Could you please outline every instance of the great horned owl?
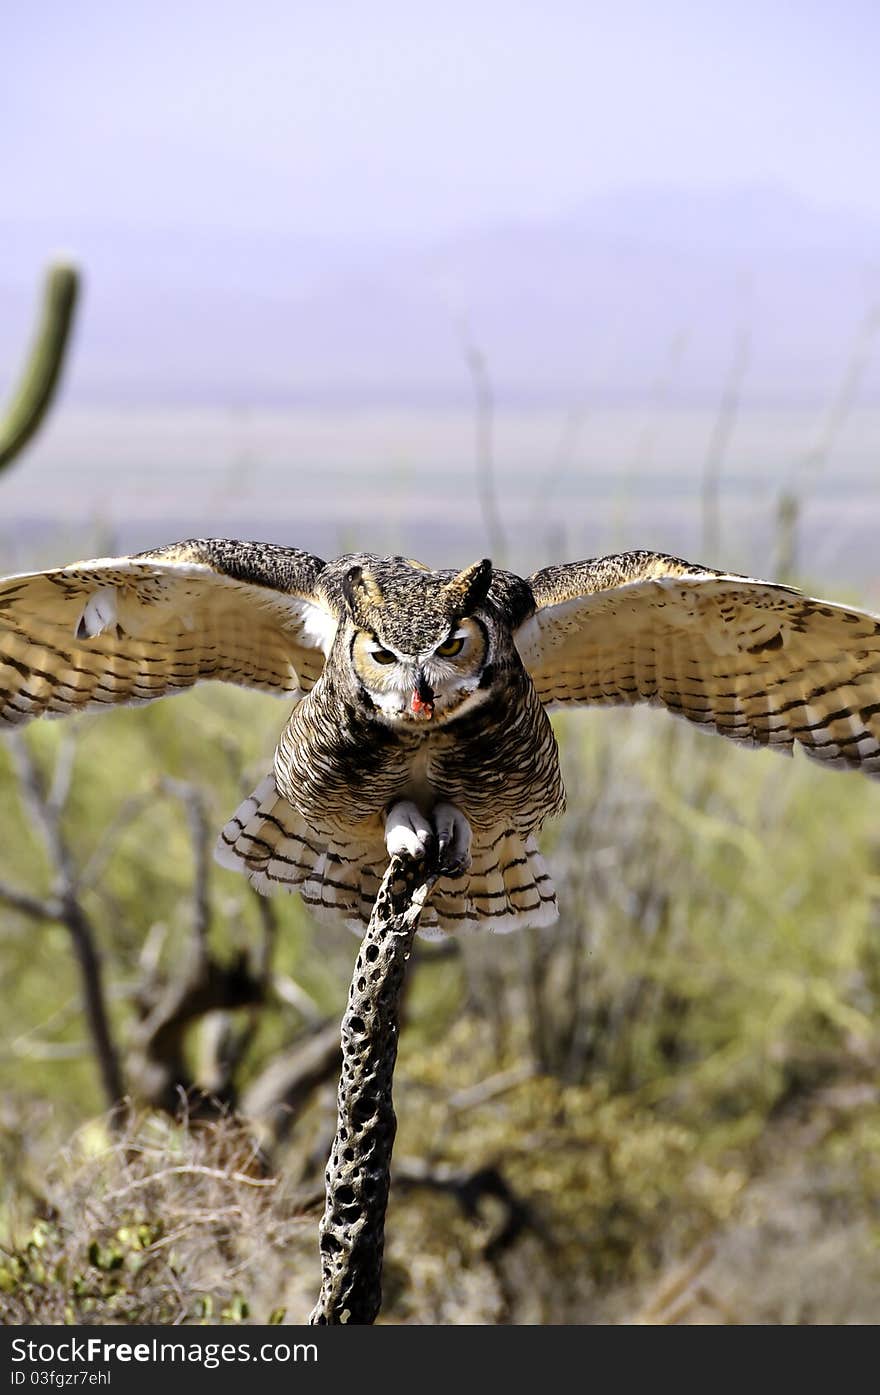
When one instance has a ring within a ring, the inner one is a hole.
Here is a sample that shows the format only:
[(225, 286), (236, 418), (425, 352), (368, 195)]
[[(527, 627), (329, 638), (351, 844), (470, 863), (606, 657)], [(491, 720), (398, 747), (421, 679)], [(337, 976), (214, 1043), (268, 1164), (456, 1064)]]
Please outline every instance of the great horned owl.
[(0, 581), (0, 724), (119, 703), (142, 703), (210, 679), (264, 689), (297, 700), (277, 747), (272, 770), (222, 829), (217, 854), (221, 863), (245, 872), (260, 890), (296, 889), (315, 913), (341, 915), (358, 929), (368, 917), (389, 853), (419, 854), (434, 844), (444, 870), (422, 919), (423, 930), (546, 924), (557, 917), (556, 894), (534, 839), (544, 820), (565, 807), (557, 748), (545, 708), (558, 703), (613, 704), (653, 703), (737, 741), (792, 752), (794, 742), (827, 763), (880, 772), (880, 620), (863, 612), (805, 597), (789, 587), (722, 573), (644, 550), (544, 569), (525, 580), (484, 560), (462, 570), (435, 571), (402, 557), (349, 554), (329, 563), (297, 549), (225, 540), (194, 540), (129, 557), (92, 561)]

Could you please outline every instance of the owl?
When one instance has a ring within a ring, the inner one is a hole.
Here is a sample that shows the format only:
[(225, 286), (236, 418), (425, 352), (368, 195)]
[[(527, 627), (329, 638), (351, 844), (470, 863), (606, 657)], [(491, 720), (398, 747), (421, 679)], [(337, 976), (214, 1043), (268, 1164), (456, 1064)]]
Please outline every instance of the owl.
[(227, 822), (216, 849), (220, 863), (245, 873), (260, 891), (295, 890), (316, 915), (341, 917), (358, 929), (367, 921), (389, 855), (436, 854), (442, 873), (422, 918), (427, 933), (549, 924), (557, 917), (556, 893), (535, 839), (545, 819), (564, 811), (564, 790), (548, 708), (558, 705), (654, 704), (731, 740), (792, 753), (795, 742), (821, 762), (880, 773), (880, 619), (858, 610), (808, 598), (790, 587), (712, 570), (645, 550), (544, 568), (525, 580), (484, 560), (460, 570), (433, 570), (416, 561), (357, 552), (327, 563), (297, 548), (227, 540), (191, 540), (134, 556), (90, 561), (0, 581), (0, 724), (17, 725), (37, 716), (151, 701), (211, 679), (274, 692), (294, 703), (269, 772)]

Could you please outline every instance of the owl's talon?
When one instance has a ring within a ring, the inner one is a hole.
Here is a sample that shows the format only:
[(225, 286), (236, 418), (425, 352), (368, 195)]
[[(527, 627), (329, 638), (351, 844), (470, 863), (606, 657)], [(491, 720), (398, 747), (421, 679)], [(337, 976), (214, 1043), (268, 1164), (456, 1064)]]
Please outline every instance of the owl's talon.
[(463, 875), (470, 867), (471, 828), (463, 814), (453, 805), (446, 803), (436, 805), (432, 815), (437, 838), (438, 854), (438, 867), (445, 877), (457, 877)]
[(427, 856), (433, 849), (435, 838), (434, 829), (415, 804), (408, 800), (401, 800), (392, 806), (386, 815), (385, 828), (385, 844), (390, 857), (401, 856), (418, 860)]

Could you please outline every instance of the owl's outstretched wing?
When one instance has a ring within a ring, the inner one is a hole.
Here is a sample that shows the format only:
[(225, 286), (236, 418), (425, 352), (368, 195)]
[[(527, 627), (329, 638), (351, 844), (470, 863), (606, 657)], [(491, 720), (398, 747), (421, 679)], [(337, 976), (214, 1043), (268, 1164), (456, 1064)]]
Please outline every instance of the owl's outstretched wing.
[(861, 611), (807, 597), (788, 587), (704, 569), (658, 553), (636, 552), (543, 569), (529, 579), (537, 608), (515, 631), (516, 646), (544, 704), (655, 704), (736, 741), (773, 747), (791, 753), (796, 741), (814, 758), (880, 774), (880, 618)]
[(306, 552), (272, 545), (216, 539), (187, 541), (135, 556), (80, 562), (64, 568), (0, 580), (0, 725), (16, 725), (41, 715), (59, 715), (88, 708), (147, 702), (206, 680), (220, 680), (288, 695), (309, 689), (320, 675), (338, 620), (314, 588), (324, 562)]

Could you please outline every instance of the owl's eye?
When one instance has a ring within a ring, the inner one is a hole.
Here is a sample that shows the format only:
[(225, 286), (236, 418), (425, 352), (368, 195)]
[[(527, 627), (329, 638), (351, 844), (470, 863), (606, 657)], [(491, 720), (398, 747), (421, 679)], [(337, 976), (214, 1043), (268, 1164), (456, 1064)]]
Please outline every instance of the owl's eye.
[(376, 662), (380, 664), (385, 665), (396, 663), (398, 659), (396, 654), (389, 650), (381, 647), (377, 647), (370, 650), (370, 657)]
[(450, 658), (459, 654), (463, 648), (464, 642), (464, 637), (453, 637), (448, 639), (435, 650), (435, 654), (442, 658)]

